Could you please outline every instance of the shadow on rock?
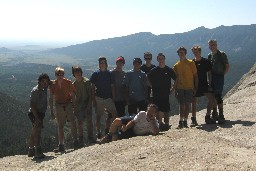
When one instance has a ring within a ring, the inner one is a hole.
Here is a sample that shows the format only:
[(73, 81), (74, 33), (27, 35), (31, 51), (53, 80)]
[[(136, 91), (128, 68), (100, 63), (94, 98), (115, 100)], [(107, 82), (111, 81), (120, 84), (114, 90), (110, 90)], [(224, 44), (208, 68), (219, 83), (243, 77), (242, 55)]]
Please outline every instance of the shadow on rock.
[(45, 161), (49, 161), (57, 157), (55, 156), (45, 156), (44, 158), (40, 159), (34, 158), (36, 157), (32, 158), (32, 161), (35, 161), (35, 163), (40, 163)]

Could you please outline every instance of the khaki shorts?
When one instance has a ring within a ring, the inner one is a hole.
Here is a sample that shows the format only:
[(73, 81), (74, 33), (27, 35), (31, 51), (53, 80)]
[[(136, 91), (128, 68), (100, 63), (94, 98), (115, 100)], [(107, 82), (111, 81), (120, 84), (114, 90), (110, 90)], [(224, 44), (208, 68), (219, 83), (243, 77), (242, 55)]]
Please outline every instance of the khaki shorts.
[(95, 97), (96, 101), (96, 105), (97, 103), (95, 110), (96, 108), (96, 113), (99, 117), (99, 114), (101, 117), (104, 113), (105, 115), (105, 109), (108, 110), (106, 111), (112, 114), (112, 118), (116, 118), (117, 116), (117, 111), (114, 103), (112, 99), (110, 98), (106, 99), (95, 96), (97, 97)]
[(69, 104), (55, 104), (56, 110), (56, 116), (57, 122), (59, 126), (64, 126), (66, 122), (66, 121), (70, 121), (71, 123), (75, 121), (75, 116), (73, 112), (73, 108), (71, 103), (67, 103)]
[(177, 89), (177, 96), (178, 100), (181, 105), (188, 103), (192, 103), (193, 95), (193, 90), (189, 90)]

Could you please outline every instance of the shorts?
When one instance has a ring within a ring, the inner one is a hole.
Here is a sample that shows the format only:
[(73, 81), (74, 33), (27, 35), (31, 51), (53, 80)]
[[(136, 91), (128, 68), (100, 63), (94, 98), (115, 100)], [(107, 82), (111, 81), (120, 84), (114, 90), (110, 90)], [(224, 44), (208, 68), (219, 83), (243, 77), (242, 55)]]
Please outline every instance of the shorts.
[(224, 83), (224, 75), (220, 74), (212, 74), (212, 81), (211, 85), (214, 93), (215, 94), (223, 95), (222, 94)]
[(193, 92), (192, 88), (191, 90), (178, 89), (177, 92), (177, 96), (179, 103), (183, 105), (183, 104), (188, 103), (192, 103), (193, 96)]
[[(136, 135), (133, 130), (133, 127), (130, 128), (124, 132), (120, 130), (119, 134), (118, 135), (119, 138), (122, 139), (126, 139), (131, 137), (136, 136)], [(122, 121), (122, 125), (125, 125), (129, 122), (134, 119), (134, 116), (123, 116), (125, 117), (120, 117), (121, 121)]]
[(112, 118), (116, 118), (117, 116), (117, 111), (114, 103), (112, 99), (110, 98), (106, 98), (108, 99), (101, 98), (96, 96), (95, 98), (96, 100), (96, 106), (95, 111), (96, 109), (96, 115), (99, 116), (103, 116), (101, 115), (105, 114), (105, 110), (106, 108), (107, 112), (111, 114), (112, 116)]
[(128, 111), (129, 115), (136, 115), (138, 113), (138, 109), (140, 111), (146, 111), (147, 109), (147, 105), (145, 100), (141, 100), (143, 101), (131, 101), (129, 105), (128, 106)]
[(38, 125), (35, 125), (35, 117), (31, 111), (29, 111), (28, 114), (28, 116), (31, 122), (32, 122), (32, 126), (35, 127), (45, 128), (43, 126), (43, 122), (45, 115), (45, 113), (38, 113), (39, 117), (38, 115), (40, 122)]
[(115, 103), (114, 101), (117, 112), (118, 117), (121, 117), (125, 115), (125, 105), (126, 105), (125, 101), (115, 101)]
[(57, 122), (59, 126), (64, 126), (66, 122), (66, 121), (75, 122), (75, 116), (73, 110), (72, 104), (71, 103), (63, 104), (57, 104), (56, 102), (55, 106), (56, 110), (56, 116)]
[(209, 91), (209, 87), (207, 82), (203, 84), (198, 84), (198, 88), (195, 95), (193, 96), (196, 97), (201, 97), (205, 95), (205, 93), (211, 93)]
[(162, 98), (153, 97), (153, 103), (157, 105), (158, 106), (158, 110), (165, 113), (165, 112), (169, 112), (170, 110), (169, 95), (168, 96), (160, 97)]

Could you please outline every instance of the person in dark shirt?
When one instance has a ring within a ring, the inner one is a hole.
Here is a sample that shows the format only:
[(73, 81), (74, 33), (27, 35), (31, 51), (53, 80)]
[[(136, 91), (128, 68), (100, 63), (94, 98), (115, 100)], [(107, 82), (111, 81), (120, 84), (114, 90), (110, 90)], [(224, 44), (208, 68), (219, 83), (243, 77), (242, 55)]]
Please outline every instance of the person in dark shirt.
[[(217, 41), (212, 39), (208, 41), (209, 48), (211, 51), (212, 52), (208, 54), (208, 58), (211, 62), (212, 68), (211, 73), (212, 71), (212, 80), (211, 85), (213, 89), (215, 99), (213, 109), (212, 118), (217, 121), (217, 119), (219, 124), (223, 124), (225, 123), (225, 119), (223, 111), (223, 104), (222, 93), (224, 85), (224, 75), (227, 74), (230, 68), (230, 67), (227, 56), (224, 51), (219, 51), (217, 47)], [(217, 112), (217, 105), (218, 107), (219, 111), (219, 115)]]
[[(169, 97), (172, 87), (172, 83), (171, 79), (176, 80), (176, 75), (173, 69), (165, 65), (165, 55), (161, 53), (159, 53), (157, 57), (157, 61), (159, 62), (159, 65), (151, 70), (148, 74), (147, 77), (150, 84), (152, 88), (153, 98), (153, 103), (157, 105), (159, 109), (159, 114), (158, 119), (159, 123), (159, 127), (161, 131), (167, 130), (170, 128), (169, 123), (169, 116), (170, 106)], [(163, 116), (164, 118), (164, 124), (162, 121)]]
[(106, 68), (108, 67), (106, 58), (104, 57), (100, 57), (98, 61), (99, 61), (99, 70), (95, 71), (92, 75), (90, 79), (91, 83), (93, 84), (92, 87), (92, 98), (93, 106), (95, 107), (96, 115), (96, 120), (97, 138), (100, 139), (102, 138), (101, 123), (101, 118), (104, 113), (109, 113), (106, 120), (105, 125), (105, 134), (107, 134), (111, 123), (111, 119), (115, 119), (117, 117), (117, 113), (115, 105), (112, 98), (113, 96), (113, 90), (114, 86), (113, 85), (114, 81), (112, 77), (111, 72)]
[(210, 124), (213, 123), (211, 116), (210, 118), (213, 102), (213, 97), (211, 92), (212, 90), (211, 85), (210, 87), (211, 81), (211, 64), (209, 60), (205, 58), (201, 57), (201, 47), (199, 46), (193, 46), (191, 49), (194, 55), (194, 59), (193, 60), (195, 63), (197, 69), (198, 81), (198, 87), (196, 92), (193, 98), (192, 104), (192, 108), (191, 127), (199, 125), (198, 124), (196, 118), (196, 112), (197, 102), (197, 98), (202, 96), (206, 96), (208, 100), (207, 111), (205, 118), (205, 120), (206, 124)]
[[(154, 63), (153, 65), (152, 62), (152, 54), (149, 52), (145, 52), (144, 54), (144, 58), (145, 62), (141, 67), (140, 69), (147, 74), (148, 74), (151, 69), (155, 67)], [(148, 84), (148, 88), (147, 103), (151, 103), (152, 101), (151, 92), (151, 88)]]

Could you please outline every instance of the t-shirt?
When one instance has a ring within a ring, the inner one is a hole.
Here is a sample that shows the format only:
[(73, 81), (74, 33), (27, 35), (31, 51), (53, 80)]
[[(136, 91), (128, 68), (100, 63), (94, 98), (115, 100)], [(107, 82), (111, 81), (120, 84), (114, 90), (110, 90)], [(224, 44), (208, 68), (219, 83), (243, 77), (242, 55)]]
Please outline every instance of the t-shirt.
[(129, 94), (129, 98), (134, 100), (137, 101), (141, 101), (146, 99), (147, 95), (147, 81), (146, 74), (140, 70), (138, 71), (131, 70), (125, 74), (124, 80), (123, 84), (128, 87)]
[(72, 93), (75, 93), (75, 88), (71, 81), (65, 78), (63, 78), (61, 84), (61, 86), (59, 86), (59, 81), (57, 80), (55, 80), (53, 84), (50, 87), (50, 91), (55, 97), (55, 102), (59, 104), (63, 104), (71, 102), (72, 97)]
[(178, 80), (177, 87), (179, 89), (187, 90), (194, 89), (194, 76), (197, 72), (197, 70), (194, 62), (191, 60), (185, 59), (187, 60), (182, 61), (178, 61), (174, 66), (174, 70), (176, 74)]
[[(140, 111), (134, 118), (135, 125), (133, 126), (133, 130), (136, 135), (143, 135), (152, 133), (153, 126), (152, 121), (149, 121), (145, 118), (147, 118), (146, 113), (145, 111)], [(159, 127), (158, 122), (155, 118), (154, 120), (153, 123)]]
[(112, 90), (111, 86), (114, 82), (113, 77), (112, 79), (111, 72), (109, 70), (103, 71), (98, 70), (93, 73), (90, 79), (91, 83), (93, 83), (95, 85), (96, 89), (95, 95), (98, 97), (106, 99), (108, 98), (112, 98)]
[(141, 71), (145, 72), (146, 74), (150, 73), (148, 72), (155, 67), (157, 67), (155, 65), (151, 64), (152, 65), (148, 67), (146, 64), (143, 64), (140, 69), (141, 69)]
[(155, 98), (165, 96), (169, 96), (170, 92), (170, 89), (172, 85), (171, 82), (172, 78), (174, 80), (176, 80), (176, 75), (173, 69), (167, 66), (163, 67), (165, 68), (161, 68), (158, 66), (154, 68), (148, 73), (149, 82), (150, 81), (152, 86), (153, 96)]
[(226, 52), (222, 52), (220, 51), (218, 49), (216, 54), (209, 53), (208, 55), (208, 59), (211, 61), (212, 69), (212, 73), (215, 74), (220, 74), (224, 75), (224, 73), (226, 69), (226, 64), (229, 64), (227, 56), (225, 53)]
[(114, 81), (114, 85), (115, 97), (115, 101), (124, 101), (125, 99), (125, 91), (124, 87), (122, 83), (123, 83), (124, 75), (125, 77), (125, 72), (123, 71), (118, 71), (114, 69), (114, 70), (111, 71), (112, 76)]
[[(36, 108), (36, 111), (40, 113), (45, 113), (47, 109), (47, 88), (42, 90), (39, 89), (38, 85), (34, 87), (31, 92), (30, 99), (32, 101)], [(31, 111), (31, 110), (32, 109), (28, 110)]]
[(91, 84), (88, 78), (85, 77), (81, 80), (83, 81), (74, 81), (73, 84), (75, 86), (76, 92), (76, 110), (79, 111), (85, 111), (86, 107), (87, 108), (89, 100), (91, 96)]
[(207, 71), (208, 73), (211, 69), (211, 64), (209, 60), (205, 58), (202, 57), (200, 61), (195, 61), (195, 59), (192, 60), (196, 63), (195, 64), (197, 69), (198, 81), (198, 85), (199, 89), (201, 87), (208, 87)]

